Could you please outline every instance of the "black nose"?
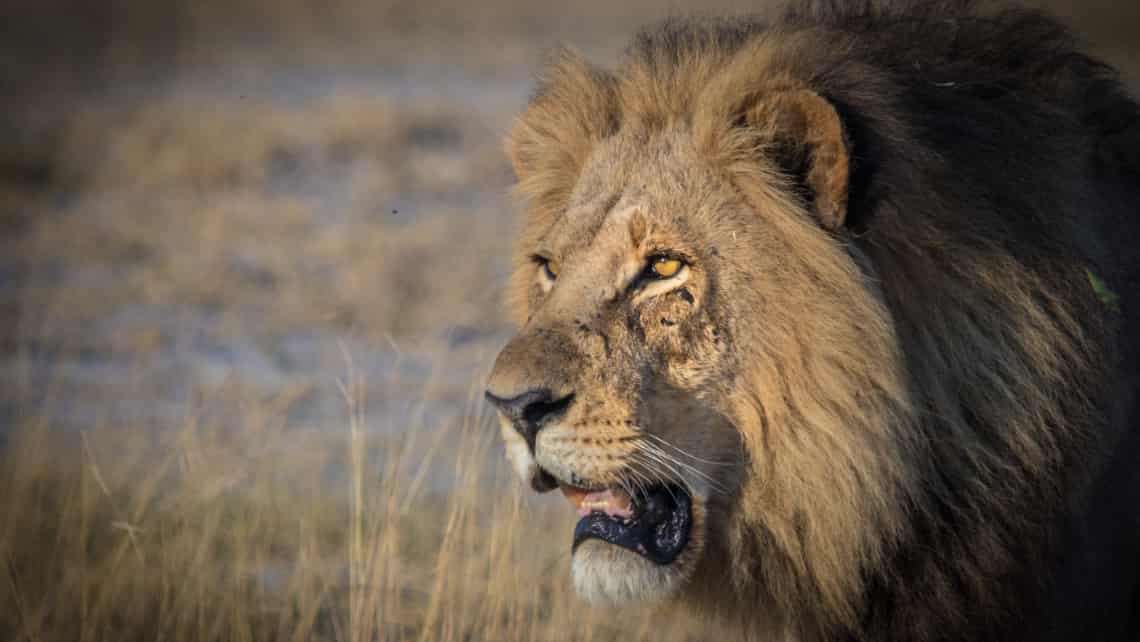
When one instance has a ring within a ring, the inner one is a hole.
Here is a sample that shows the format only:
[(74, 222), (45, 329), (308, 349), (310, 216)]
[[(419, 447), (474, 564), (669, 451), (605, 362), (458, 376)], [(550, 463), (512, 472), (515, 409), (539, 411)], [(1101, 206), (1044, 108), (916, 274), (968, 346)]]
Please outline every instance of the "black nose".
[(485, 394), (486, 399), (491, 403), (504, 415), (509, 418), (516, 429), (526, 440), (533, 452), (536, 434), (545, 424), (565, 411), (575, 396), (571, 393), (555, 400), (550, 390), (543, 388), (530, 390), (512, 398), (501, 398), (488, 391)]

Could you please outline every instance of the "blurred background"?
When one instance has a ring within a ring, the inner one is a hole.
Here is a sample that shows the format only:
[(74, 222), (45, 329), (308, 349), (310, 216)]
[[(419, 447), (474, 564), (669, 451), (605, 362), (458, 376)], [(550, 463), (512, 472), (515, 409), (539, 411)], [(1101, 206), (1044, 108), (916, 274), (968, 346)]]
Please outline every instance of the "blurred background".
[[(697, 626), (639, 612), (588, 609), (570, 594), (567, 561), (571, 516), (558, 498), (528, 496), (511, 478), (481, 399), (482, 377), (510, 331), (500, 301), (518, 206), (507, 196), (512, 176), (499, 142), (527, 97), (546, 50), (561, 42), (611, 64), (638, 25), (673, 14), (765, 12), (764, 0), (579, 2), (573, 3), (356, 0), (6, 0), (0, 13), (0, 636), (13, 640), (373, 640), (531, 640), (704, 639)], [(1140, 87), (1140, 2), (1049, 0), (1040, 4), (1070, 24), (1093, 50), (1119, 67), (1130, 87)]]

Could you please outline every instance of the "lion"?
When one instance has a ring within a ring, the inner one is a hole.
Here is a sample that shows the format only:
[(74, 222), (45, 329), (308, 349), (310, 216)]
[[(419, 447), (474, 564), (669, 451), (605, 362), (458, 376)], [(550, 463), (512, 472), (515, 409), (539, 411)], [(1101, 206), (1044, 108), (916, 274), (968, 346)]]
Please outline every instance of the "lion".
[(507, 456), (521, 477), (539, 492), (561, 489), (581, 518), (569, 539), (576, 592), (594, 604), (649, 603), (687, 606), (741, 638), (761, 640), (1140, 640), (1140, 322), (1140, 152), (1140, 110), (1108, 66), (1079, 51), (1067, 30), (1041, 12), (954, 3), (799, 3), (777, 19), (673, 19), (639, 33), (618, 69), (605, 70), (566, 50), (558, 52), (506, 141), (526, 209), (508, 287), (519, 330), (494, 361), (485, 396), (497, 409)]

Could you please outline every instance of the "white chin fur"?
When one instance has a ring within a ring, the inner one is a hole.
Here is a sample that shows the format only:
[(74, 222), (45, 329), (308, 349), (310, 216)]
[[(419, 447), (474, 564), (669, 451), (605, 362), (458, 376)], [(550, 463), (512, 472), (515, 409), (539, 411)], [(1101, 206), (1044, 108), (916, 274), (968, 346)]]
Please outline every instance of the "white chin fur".
[(579, 545), (572, 558), (572, 578), (575, 589), (579, 596), (590, 603), (614, 605), (629, 602), (645, 602), (661, 600), (675, 594), (684, 581), (683, 574), (673, 564), (662, 566), (620, 547), (598, 540), (586, 540)]

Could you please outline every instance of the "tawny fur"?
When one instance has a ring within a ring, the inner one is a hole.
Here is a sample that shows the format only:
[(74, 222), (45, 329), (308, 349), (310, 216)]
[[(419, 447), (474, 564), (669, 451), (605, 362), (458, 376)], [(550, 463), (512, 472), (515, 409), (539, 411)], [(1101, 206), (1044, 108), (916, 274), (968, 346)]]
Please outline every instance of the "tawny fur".
[[(1080, 603), (1064, 586), (1072, 575), (1100, 570), (1077, 547), (1097, 545), (1098, 506), (1137, 496), (1137, 476), (1123, 471), (1134, 453), (1138, 260), (1123, 238), (1138, 238), (1140, 112), (1103, 65), (1076, 52), (1065, 30), (1035, 12), (988, 12), (959, 2), (800, 8), (775, 21), (678, 21), (642, 33), (617, 71), (601, 71), (568, 51), (558, 56), (507, 143), (528, 208), (511, 283), (513, 310), (522, 330), (498, 361), (492, 383), (505, 388), (541, 384), (575, 392), (575, 412), (626, 419), (625, 427), (559, 426), (539, 443), (539, 461), (605, 482), (622, 473), (595, 437), (654, 432), (707, 462), (731, 457), (734, 466), (695, 465), (715, 483), (701, 499), (700, 545), (674, 572), (668, 594), (714, 616), (745, 637), (811, 640), (1065, 639), (1067, 627), (1094, 626), (1091, 639), (1125, 639), (1138, 633), (1134, 605), (1138, 522), (1134, 511), (1123, 516), (1102, 610)], [(620, 313), (623, 265), (641, 260), (655, 243), (693, 248), (687, 305), (673, 289), (632, 301)], [(563, 272), (552, 287), (538, 288), (533, 254), (557, 251)], [(1112, 302), (1092, 284), (1099, 278), (1120, 296)]]

